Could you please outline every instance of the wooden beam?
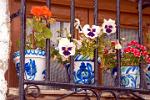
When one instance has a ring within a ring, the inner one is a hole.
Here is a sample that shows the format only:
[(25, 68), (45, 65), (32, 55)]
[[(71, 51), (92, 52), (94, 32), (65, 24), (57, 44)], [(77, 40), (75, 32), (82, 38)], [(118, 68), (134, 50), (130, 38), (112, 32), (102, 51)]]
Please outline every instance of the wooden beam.
[[(134, 2), (137, 0), (121, 0), (121, 12), (124, 13), (132, 13), (137, 14), (137, 2)], [(114, 11), (116, 12), (115, 6), (116, 0), (100, 0), (99, 5), (99, 10)], [(93, 9), (94, 2), (92, 1), (94, 0), (81, 0), (83, 1), (79, 0), (75, 0), (76, 7), (83, 8)], [(70, 5), (70, 1), (68, 0), (51, 0), (52, 5), (59, 5), (68, 6)], [(41, 4), (41, 3), (45, 3), (47, 1), (43, 0), (26, 0), (29, 2), (33, 2)], [(150, 15), (150, 9), (145, 9), (143, 13), (143, 15), (147, 14)], [(19, 1), (21, 0), (16, 0)]]

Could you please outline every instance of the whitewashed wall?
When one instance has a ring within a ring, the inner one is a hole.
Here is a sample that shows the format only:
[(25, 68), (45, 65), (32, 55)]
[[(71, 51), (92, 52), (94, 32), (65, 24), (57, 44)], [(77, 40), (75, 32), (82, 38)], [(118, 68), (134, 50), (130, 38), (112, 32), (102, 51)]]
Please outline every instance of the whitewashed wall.
[(0, 100), (6, 100), (7, 84), (6, 79), (5, 81), (4, 75), (6, 71), (8, 68), (8, 62), (10, 50), (10, 25), (9, 12), (8, 7), (9, 9), (8, 4), (8, 0), (0, 0)]

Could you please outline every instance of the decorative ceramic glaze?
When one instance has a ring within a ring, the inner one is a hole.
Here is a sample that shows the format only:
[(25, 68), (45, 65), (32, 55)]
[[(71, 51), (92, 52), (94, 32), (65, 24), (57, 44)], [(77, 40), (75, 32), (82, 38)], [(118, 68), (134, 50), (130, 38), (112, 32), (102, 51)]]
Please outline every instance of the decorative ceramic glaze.
[(89, 57), (86, 57), (81, 55), (77, 55), (75, 58), (74, 65), (74, 81), (75, 83), (84, 84), (93, 84), (94, 82), (94, 62), (92, 60), (91, 61)]
[(122, 66), (121, 69), (121, 85), (124, 87), (135, 88), (139, 88), (140, 82), (140, 78), (139, 67), (137, 66)]
[(147, 65), (147, 66), (146, 79), (148, 87), (150, 87), (150, 64)]
[[(25, 79), (30, 80), (44, 80), (45, 78), (46, 73), (45, 62), (46, 64), (45, 60), (46, 62), (45, 57), (45, 51), (37, 49), (35, 50), (25, 50), (25, 63), (24, 70), (25, 68), (25, 72), (24, 76), (25, 74)], [(20, 62), (20, 52), (18, 51), (14, 53), (14, 60), (16, 67), (17, 74), (19, 77)]]

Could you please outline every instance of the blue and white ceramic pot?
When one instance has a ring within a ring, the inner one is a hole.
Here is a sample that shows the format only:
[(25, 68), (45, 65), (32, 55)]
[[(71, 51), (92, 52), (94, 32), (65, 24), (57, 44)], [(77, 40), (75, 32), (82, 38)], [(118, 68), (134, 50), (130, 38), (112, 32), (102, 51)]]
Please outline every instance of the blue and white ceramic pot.
[(122, 66), (121, 69), (121, 84), (123, 87), (132, 88), (139, 88), (140, 84), (140, 77), (139, 66)]
[(146, 68), (146, 79), (149, 90), (150, 88), (150, 64), (148, 64)]
[(81, 56), (83, 55), (78, 55), (75, 57), (74, 66), (74, 82), (80, 84), (93, 84), (94, 82), (94, 63), (92, 59), (91, 61), (89, 57)]
[[(24, 67), (25, 71), (24, 75), (25, 79), (30, 80), (43, 80), (45, 79), (46, 71), (45, 64), (46, 62), (45, 57), (46, 59), (45, 55), (45, 51), (37, 49), (35, 50), (25, 50), (25, 65)], [(13, 57), (16, 67), (16, 71), (18, 76), (19, 76), (20, 62), (20, 52), (18, 51), (14, 53), (14, 57)]]

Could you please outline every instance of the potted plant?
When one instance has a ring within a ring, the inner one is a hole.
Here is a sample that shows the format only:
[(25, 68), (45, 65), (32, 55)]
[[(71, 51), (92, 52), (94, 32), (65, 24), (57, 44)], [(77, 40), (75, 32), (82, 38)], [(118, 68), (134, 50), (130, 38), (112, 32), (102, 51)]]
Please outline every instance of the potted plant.
[[(139, 88), (140, 80), (139, 76), (140, 72), (139, 71), (139, 66), (137, 66), (141, 63), (145, 64), (146, 66), (148, 62), (149, 64), (150, 62), (150, 58), (148, 54), (147, 50), (145, 46), (138, 43), (138, 42), (134, 40), (130, 42), (129, 42), (126, 48), (123, 49), (122, 58), (122, 62), (121, 66), (122, 64), (121, 71), (122, 76), (121, 81), (123, 86), (126, 87)], [(144, 67), (143, 65), (142, 67)]]
[[(94, 50), (99, 47), (99, 57), (103, 57), (100, 54), (101, 54), (105, 45), (110, 43), (110, 38), (111, 34), (116, 32), (116, 28), (115, 21), (111, 20), (112, 19), (106, 20), (104, 18), (104, 24), (103, 22), (102, 27), (94, 25), (91, 26), (87, 24), (82, 27), (81, 28), (80, 21), (77, 19), (76, 18), (75, 26), (79, 31), (79, 35), (80, 35), (78, 40), (74, 38), (72, 40), (70, 33), (66, 30), (65, 29), (66, 37), (59, 37), (58, 40), (58, 47), (52, 49), (51, 52), (54, 59), (56, 59), (57, 58), (59, 62), (63, 63), (65, 66), (66, 64), (68, 69), (70, 66), (69, 61), (70, 56), (74, 56), (74, 82), (77, 83), (86, 84), (90, 84), (94, 83), (94, 61), (93, 63), (94, 55)], [(96, 44), (96, 38), (98, 38), (100, 42), (99, 44)], [(106, 41), (107, 39), (107, 43)], [(102, 59), (101, 60), (102, 62)]]
[[(60, 55), (67, 59), (71, 56), (74, 55), (74, 82), (77, 83), (86, 84), (90, 84), (94, 83), (94, 61), (93, 63), (94, 55), (94, 50), (101, 44), (96, 44), (96, 38), (100, 39), (100, 40), (107, 36), (108, 36), (112, 33), (115, 33), (116, 29), (115, 25), (115, 21), (111, 20), (112, 19), (106, 20), (104, 20), (104, 22), (102, 25), (102, 27), (94, 25), (91, 26), (87, 24), (82, 27), (81, 28), (80, 22), (77, 18), (75, 24), (75, 25), (78, 30), (80, 35), (78, 40), (76, 39), (72, 39), (72, 42), (68, 42), (70, 41), (66, 38), (61, 38), (59, 41), (59, 46), (58, 44), (59, 50), (58, 48)], [(71, 53), (72, 49), (74, 51)], [(103, 45), (106, 43), (104, 42), (102, 43), (104, 43)], [(66, 40), (66, 44), (65, 42)], [(72, 47), (71, 45), (72, 43)], [(102, 45), (101, 46), (102, 48)]]
[(115, 77), (112, 76), (112, 74), (116, 65), (116, 57), (117, 59), (116, 54), (116, 49), (121, 48), (121, 45), (118, 44), (118, 45), (115, 44), (119, 42), (116, 40), (109, 40), (108, 42), (107, 40), (107, 45), (104, 46), (106, 47), (103, 47), (100, 54), (101, 54), (101, 61), (102, 73), (101, 71), (103, 78), (103, 84), (106, 86), (114, 86), (115, 84)]
[[(49, 7), (43, 6), (33, 6), (31, 10), (32, 18), (28, 19), (27, 20), (27, 25), (29, 30), (27, 30), (28, 32), (26, 36), (26, 40), (25, 60), (25, 67), (24, 65), (25, 73), (25, 78), (28, 80), (44, 80), (45, 76), (45, 50), (44, 52), (45, 46), (45, 41), (47, 38), (51, 38), (52, 34), (51, 31), (48, 26), (53, 20), (51, 17), (51, 11), (47, 8)], [(14, 53), (14, 60), (16, 67), (17, 73), (19, 76), (20, 60), (20, 51), (18, 51)]]
[[(145, 46), (142, 45), (137, 42), (138, 41), (132, 40), (134, 41), (130, 41), (125, 48), (122, 49), (121, 56), (121, 85), (124, 87), (135, 88), (139, 88), (140, 80), (139, 64), (142, 63), (145, 65), (150, 62), (150, 56), (149, 56)], [(112, 65), (114, 64), (114, 67), (112, 71), (113, 75), (118, 75), (114, 73), (118, 72), (117, 71), (117, 68), (115, 68), (116, 63), (111, 63)], [(120, 47), (119, 49), (121, 49)]]

